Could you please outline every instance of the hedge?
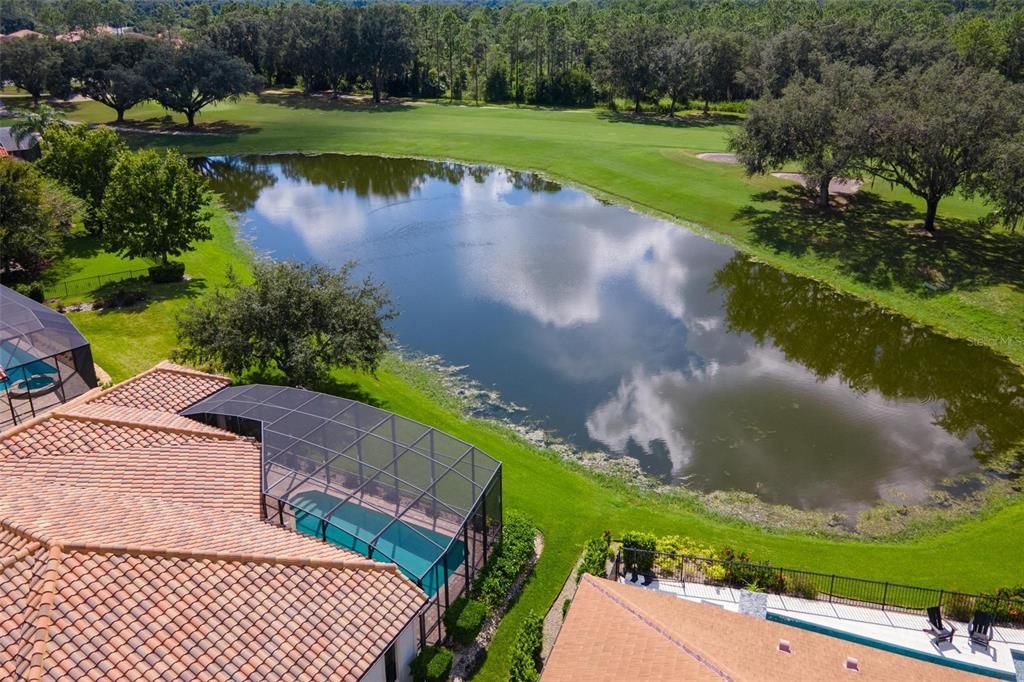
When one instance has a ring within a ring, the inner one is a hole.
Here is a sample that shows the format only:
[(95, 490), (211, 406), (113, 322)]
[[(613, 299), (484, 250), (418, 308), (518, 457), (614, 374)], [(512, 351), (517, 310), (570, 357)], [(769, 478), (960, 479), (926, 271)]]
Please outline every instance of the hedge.
[(427, 646), (411, 661), (410, 668), (413, 678), (417, 682), (442, 682), (448, 679), (453, 661), (453, 652), (445, 647)]
[(489, 613), (487, 605), (478, 600), (461, 597), (453, 603), (444, 615), (444, 621), (448, 635), (455, 642), (462, 645), (467, 645), (473, 642), (480, 631)]
[(542, 617), (531, 610), (523, 621), (512, 645), (511, 662), (509, 673), (509, 682), (536, 682), (540, 679), (541, 653), (543, 642), (543, 630), (544, 622)]
[(585, 546), (584, 556), (576, 575), (577, 583), (585, 573), (601, 577), (606, 577), (606, 564), (609, 545), (604, 537), (591, 539)]
[(148, 273), (152, 282), (157, 283), (170, 283), (182, 281), (185, 271), (185, 267), (184, 263), (178, 262), (167, 262), (169, 263), (155, 265), (148, 268)]
[(473, 596), (481, 601), (492, 611), (496, 610), (507, 602), (515, 580), (532, 558), (534, 554), (534, 540), (536, 532), (534, 524), (522, 513), (514, 510), (506, 513), (501, 539), (490, 561), (481, 572), (479, 577), (473, 588)]

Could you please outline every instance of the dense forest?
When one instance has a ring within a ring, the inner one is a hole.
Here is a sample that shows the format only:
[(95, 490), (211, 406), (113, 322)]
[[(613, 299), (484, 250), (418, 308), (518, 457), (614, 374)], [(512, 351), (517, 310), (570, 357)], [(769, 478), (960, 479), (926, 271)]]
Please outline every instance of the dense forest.
[(320, 97), (371, 96), (374, 103), (404, 97), (571, 107), (599, 106), (670, 118), (682, 107), (746, 113), (741, 132), (731, 140), (731, 147), (751, 175), (797, 161), (826, 209), (833, 178), (868, 174), (909, 190), (926, 203), (925, 229), (932, 232), (940, 198), (956, 193), (984, 196), (995, 208), (998, 222), (1014, 227), (1024, 215), (1024, 0), (949, 2), (934, 0), (687, 0), (530, 4), (225, 2), (197, 3), (108, 0), (9, 0), (3, 4), (3, 30), (23, 32), (3, 42), (3, 77), (38, 100), (45, 94), (64, 98), (76, 90), (114, 109), (120, 122), (133, 105), (152, 99), (185, 116), (190, 127), (204, 106), (266, 88), (295, 88)]
[(997, 72), (1015, 82), (1024, 78), (1024, 1), (959, 2), (882, 0), (798, 1), (673, 0), (658, 2), (570, 2), (522, 4), (420, 3), (355, 5), (343, 3), (227, 2), (204, 3), (107, 0), (5, 0), (0, 18), (4, 33), (27, 28), (50, 36), (102, 26), (131, 26), (136, 33), (202, 42), (245, 60), (271, 87), (302, 86), (309, 91), (331, 90), (338, 93), (377, 88), (389, 95), (578, 106), (625, 96), (635, 108), (658, 101), (671, 108), (689, 100), (733, 102), (777, 93), (797, 75), (818, 77), (826, 63), (841, 62), (883, 70), (907, 71), (943, 60)]

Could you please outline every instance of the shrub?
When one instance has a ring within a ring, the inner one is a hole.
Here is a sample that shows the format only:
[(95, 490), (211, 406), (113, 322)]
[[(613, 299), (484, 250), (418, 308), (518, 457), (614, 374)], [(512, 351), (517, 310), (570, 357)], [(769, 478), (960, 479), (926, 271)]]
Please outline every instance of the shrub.
[(526, 516), (517, 511), (511, 511), (506, 514), (501, 538), (490, 561), (481, 572), (473, 590), (474, 596), (481, 601), (491, 610), (495, 610), (507, 602), (515, 580), (532, 558), (534, 553), (535, 526)]
[(628, 554), (630, 562), (626, 567), (636, 574), (649, 574), (654, 564), (654, 553), (657, 549), (657, 537), (650, 533), (635, 531), (631, 531), (623, 535), (622, 544), (624, 549), (635, 549), (640, 551)]
[(135, 282), (122, 282), (105, 287), (97, 293), (94, 302), (95, 308), (121, 308), (145, 301), (148, 297), (148, 293)]
[(453, 660), (452, 651), (443, 647), (427, 646), (414, 658), (410, 665), (410, 670), (415, 682), (441, 682), (448, 679)]
[(488, 606), (481, 602), (473, 599), (467, 599), (463, 597), (454, 602), (444, 615), (444, 621), (448, 635), (454, 642), (463, 645), (468, 645), (474, 641), (488, 615)]
[(960, 595), (949, 595), (943, 605), (943, 609), (945, 616), (949, 619), (964, 622), (970, 622), (973, 616), (975, 608), (975, 604), (973, 599), (969, 597)]
[(13, 287), (15, 291), (37, 302), (42, 303), (45, 297), (43, 285), (39, 283), (20, 283), (22, 284), (17, 284)]
[(540, 655), (543, 643), (543, 618), (531, 610), (521, 625), (512, 646), (509, 682), (537, 682), (541, 665)]
[[(718, 558), (718, 552), (710, 546), (701, 544), (691, 538), (683, 536), (670, 535), (661, 537), (657, 541), (657, 550), (660, 554), (682, 556), (690, 556), (713, 559)], [(673, 570), (679, 562), (670, 556), (660, 556), (655, 560), (658, 567), (664, 570)]]
[(566, 618), (568, 612), (571, 606), (572, 600), (571, 598), (567, 598), (563, 601), (562, 608), (562, 613), (563, 619)]
[(601, 577), (606, 577), (606, 565), (607, 555), (609, 547), (604, 538), (593, 538), (586, 544), (582, 563), (577, 571), (576, 577), (577, 583), (585, 573)]
[(817, 598), (818, 594), (818, 589), (811, 579), (807, 576), (797, 575), (791, 580), (787, 582), (785, 592), (788, 594), (798, 597), (812, 600)]
[(169, 263), (154, 265), (148, 269), (150, 280), (155, 283), (171, 283), (180, 281), (184, 278), (185, 267), (184, 263), (178, 262), (167, 262)]
[(766, 564), (752, 564), (735, 561), (728, 563), (725, 567), (725, 582), (732, 586), (753, 591), (761, 591), (777, 593), (784, 593), (786, 585), (782, 574)]

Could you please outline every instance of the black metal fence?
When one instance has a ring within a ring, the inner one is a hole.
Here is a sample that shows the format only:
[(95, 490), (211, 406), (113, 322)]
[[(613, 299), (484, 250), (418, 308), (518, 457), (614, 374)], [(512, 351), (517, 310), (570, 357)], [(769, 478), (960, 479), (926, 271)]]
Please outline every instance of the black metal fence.
[(654, 578), (665, 580), (749, 589), (807, 599), (907, 613), (924, 614), (929, 606), (941, 606), (945, 618), (969, 622), (977, 610), (994, 614), (997, 625), (1024, 628), (1024, 599), (1010, 595), (990, 594), (971, 594), (778, 567), (767, 564), (680, 555), (623, 547), (617, 552), (610, 577), (616, 579), (621, 576)]
[(122, 281), (148, 275), (148, 268), (127, 270), (97, 275), (60, 282), (46, 289), (45, 296), (51, 298), (89, 292), (107, 283)]

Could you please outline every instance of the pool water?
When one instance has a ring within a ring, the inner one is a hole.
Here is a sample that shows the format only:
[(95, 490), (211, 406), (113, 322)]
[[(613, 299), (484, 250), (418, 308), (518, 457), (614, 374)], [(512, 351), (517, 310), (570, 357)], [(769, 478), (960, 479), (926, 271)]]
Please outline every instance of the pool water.
[[(55, 374), (58, 370), (49, 363), (38, 359), (28, 352), (9, 342), (0, 342), (0, 367), (3, 367), (8, 378), (6, 382), (0, 380), (0, 389), (5, 391), (11, 386), (23, 381), (30, 381), (34, 375), (49, 374)], [(30, 385), (29, 388), (38, 388), (39, 386)], [(49, 381), (43, 385), (49, 385)]]
[[(429, 529), (402, 521), (393, 525), (380, 537), (375, 545), (374, 559), (395, 562), (403, 573), (415, 581), (422, 581), (422, 587), (428, 596), (435, 594), (444, 583), (443, 567), (431, 570), (448, 545), (452, 545), (445, 562), (452, 573), (465, 559), (465, 543)], [(292, 501), (298, 531), (321, 538), (320, 519), (330, 512), (326, 535), (328, 542), (366, 556), (370, 554), (369, 542), (393, 521), (393, 517), (353, 503), (345, 504), (331, 512), (342, 500), (328, 494), (317, 492), (304, 492), (295, 496)]]

